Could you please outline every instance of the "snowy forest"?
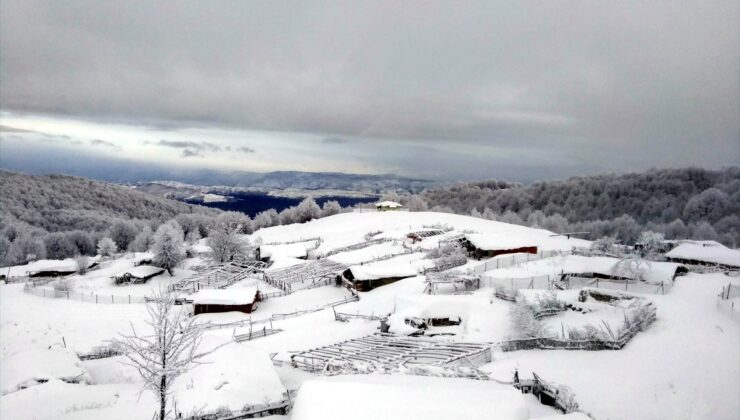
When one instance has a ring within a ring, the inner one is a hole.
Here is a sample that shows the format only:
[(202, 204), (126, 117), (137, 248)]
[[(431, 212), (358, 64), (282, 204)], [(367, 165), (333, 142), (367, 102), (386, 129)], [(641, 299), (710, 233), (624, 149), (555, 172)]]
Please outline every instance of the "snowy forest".
[(0, 264), (8, 265), (23, 264), (40, 259), (60, 259), (81, 256), (106, 255), (126, 251), (147, 251), (156, 241), (157, 237), (174, 236), (179, 242), (193, 244), (199, 240), (225, 230), (230, 234), (247, 234), (264, 227), (302, 222), (339, 213), (343, 210), (337, 201), (326, 201), (321, 208), (312, 198), (307, 198), (297, 205), (278, 212), (272, 209), (257, 214), (254, 219), (242, 213), (217, 210), (167, 199), (140, 192), (128, 187), (64, 175), (35, 176), (4, 171), (0, 171), (0, 194), (3, 198), (0, 204)]
[(613, 236), (623, 243), (630, 244), (635, 242), (643, 229), (663, 233), (667, 239), (687, 239), (716, 240), (730, 247), (737, 247), (740, 241), (740, 168), (733, 167), (717, 171), (695, 168), (652, 170), (642, 173), (600, 175), (570, 178), (566, 181), (542, 181), (528, 186), (496, 180), (457, 184), (445, 188), (429, 189), (409, 203), (413, 207), (422, 207), (437, 211), (471, 215), (488, 219), (543, 228), (556, 232), (585, 231), (585, 239), (596, 239), (606, 236)]

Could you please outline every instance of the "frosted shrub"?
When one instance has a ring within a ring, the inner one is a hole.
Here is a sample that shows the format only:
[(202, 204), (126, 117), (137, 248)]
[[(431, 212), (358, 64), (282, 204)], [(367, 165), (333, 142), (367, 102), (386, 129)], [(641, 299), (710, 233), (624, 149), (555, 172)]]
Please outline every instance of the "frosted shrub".
[(53, 283), (53, 287), (56, 292), (60, 292), (67, 293), (71, 292), (73, 288), (72, 282), (67, 279), (60, 279)]
[(89, 263), (90, 260), (88, 256), (79, 255), (74, 258), (76, 268), (76, 272), (81, 275), (83, 275), (87, 273), (90, 264)]
[(98, 242), (97, 251), (102, 257), (110, 257), (114, 255), (118, 250), (117, 246), (113, 240), (108, 237), (104, 237)]

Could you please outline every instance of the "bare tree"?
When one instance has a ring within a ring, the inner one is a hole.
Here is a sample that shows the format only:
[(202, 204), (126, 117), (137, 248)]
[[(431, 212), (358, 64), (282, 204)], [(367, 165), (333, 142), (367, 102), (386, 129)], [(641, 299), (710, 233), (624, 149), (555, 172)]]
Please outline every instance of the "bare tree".
[(634, 254), (629, 254), (618, 261), (611, 269), (612, 274), (619, 277), (636, 280), (644, 280), (643, 276), (644, 270), (650, 268), (650, 262), (644, 259), (640, 255)]
[(164, 420), (168, 414), (167, 403), (171, 396), (171, 386), (178, 377), (202, 362), (204, 357), (214, 352), (218, 347), (204, 351), (199, 350), (202, 339), (202, 327), (195, 323), (195, 318), (187, 316), (182, 310), (178, 310), (174, 304), (174, 297), (167, 291), (159, 290), (152, 296), (147, 308), (149, 318), (146, 322), (152, 329), (145, 334), (138, 333), (131, 325), (132, 332), (130, 335), (122, 334), (113, 341), (113, 345), (120, 349), (125, 357), (123, 363), (136, 369), (144, 381), (144, 390), (151, 390), (160, 400), (159, 419)]
[(246, 248), (247, 244), (243, 242), (235, 232), (229, 230), (223, 226), (218, 226), (211, 231), (207, 240), (207, 244), (211, 249), (209, 255), (212, 260), (217, 263), (223, 263), (232, 260), (238, 256), (244, 256), (246, 253)]

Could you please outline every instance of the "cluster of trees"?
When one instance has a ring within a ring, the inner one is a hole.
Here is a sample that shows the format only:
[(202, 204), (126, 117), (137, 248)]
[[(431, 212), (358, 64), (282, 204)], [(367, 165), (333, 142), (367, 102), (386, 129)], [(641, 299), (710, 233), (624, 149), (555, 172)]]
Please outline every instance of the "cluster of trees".
[(681, 239), (688, 238), (719, 241), (734, 248), (740, 245), (740, 167), (714, 171), (694, 168), (658, 170), (632, 174), (577, 177), (564, 181), (537, 182), (529, 186), (499, 181), (461, 183), (448, 187), (427, 190), (420, 196), (413, 196), (415, 208), (469, 215), (488, 219), (542, 228), (557, 232), (587, 231), (589, 240), (613, 235), (622, 243), (635, 243), (642, 231), (648, 230), (661, 233), (668, 239)]
[[(112, 256), (119, 252), (141, 252), (157, 250), (156, 254), (170, 256), (156, 263), (169, 270), (178, 265), (188, 246), (203, 238), (209, 238), (208, 242), (214, 249), (213, 259), (224, 262), (246, 252), (246, 245), (241, 243), (238, 234), (249, 234), (258, 229), (282, 224), (299, 223), (339, 213), (345, 210), (335, 201), (328, 201), (320, 208), (312, 198), (307, 198), (296, 206), (288, 208), (279, 213), (274, 210), (263, 211), (253, 219), (241, 212), (215, 211), (202, 212), (189, 210), (164, 220), (160, 218), (144, 219), (109, 218), (104, 230), (94, 223), (89, 230), (76, 229), (64, 231), (62, 226), (54, 226), (55, 230), (50, 232), (39, 226), (35, 226), (17, 218), (12, 213), (4, 212), (0, 222), (0, 265), (18, 265), (41, 259), (60, 259), (82, 256)], [(76, 203), (80, 206), (94, 207), (95, 204)], [(44, 213), (44, 209), (34, 209), (33, 212)], [(182, 204), (185, 208), (196, 207)], [(80, 178), (72, 178), (80, 182)], [(18, 201), (11, 198), (10, 202)]]

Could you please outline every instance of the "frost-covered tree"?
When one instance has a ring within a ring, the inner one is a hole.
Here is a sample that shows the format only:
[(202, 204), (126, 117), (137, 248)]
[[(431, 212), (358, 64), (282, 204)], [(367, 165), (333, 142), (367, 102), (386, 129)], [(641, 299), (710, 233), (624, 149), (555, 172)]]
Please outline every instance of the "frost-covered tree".
[(182, 232), (176, 224), (166, 223), (159, 227), (154, 235), (154, 242), (152, 248), (154, 254), (153, 261), (154, 265), (164, 268), (172, 277), (174, 268), (178, 267), (185, 258), (186, 254)]
[(605, 236), (599, 239), (598, 239), (591, 244), (590, 248), (595, 251), (602, 253), (607, 253), (611, 252), (614, 248), (616, 244), (616, 238), (609, 236)]
[(0, 236), (0, 265), (5, 265), (9, 264), (9, 262), (7, 258), (11, 243), (10, 241), (3, 236)]
[(87, 256), (81, 255), (79, 255), (74, 258), (76, 268), (76, 272), (81, 275), (82, 275), (86, 274), (90, 265), (90, 258)]
[(506, 211), (499, 219), (499, 221), (506, 223), (514, 224), (523, 225), (524, 223), (517, 213), (515, 213), (512, 211)]
[(409, 211), (428, 211), (428, 205), (426, 201), (421, 197), (417, 195), (413, 195), (407, 200), (406, 206)]
[(177, 378), (202, 362), (204, 357), (214, 352), (218, 347), (204, 351), (200, 349), (203, 330), (193, 317), (188, 317), (181, 308), (176, 308), (173, 296), (165, 291), (157, 291), (147, 305), (148, 318), (147, 323), (147, 331), (137, 332), (132, 325), (132, 334), (122, 334), (113, 341), (113, 346), (121, 351), (125, 359), (123, 363), (135, 368), (143, 380), (145, 389), (154, 393), (159, 402), (158, 420), (165, 420), (168, 415), (168, 401), (172, 399), (171, 388)]
[(199, 229), (194, 229), (189, 232), (185, 235), (185, 240), (188, 244), (192, 245), (198, 242), (202, 237), (200, 233)]
[(338, 214), (342, 212), (342, 207), (338, 202), (334, 200), (330, 200), (325, 202), (322, 207), (321, 216), (324, 217), (330, 216)]
[(63, 259), (71, 257), (78, 253), (78, 249), (68, 238), (64, 233), (58, 232), (50, 233), (44, 236), (43, 239), (46, 251), (46, 258), (53, 259)]
[(108, 237), (104, 237), (99, 240), (97, 247), (97, 252), (103, 257), (109, 257), (114, 255), (118, 250), (116, 243), (112, 239)]
[(118, 249), (123, 251), (127, 250), (130, 243), (136, 238), (137, 230), (132, 222), (123, 220), (117, 220), (111, 227), (108, 232), (108, 236), (114, 241)]
[(322, 212), (320, 207), (316, 203), (314, 199), (309, 197), (301, 201), (295, 209), (295, 222), (302, 223), (309, 221), (313, 219), (317, 219), (321, 217)]
[(33, 261), (46, 258), (46, 253), (44, 244), (40, 238), (34, 237), (29, 234), (22, 234), (14, 239), (9, 247), (7, 259), (10, 263), (20, 265)]
[(94, 255), (96, 252), (96, 242), (94, 237), (91, 233), (80, 230), (76, 230), (65, 233), (69, 241), (76, 247), (77, 251), (80, 255)]
[(230, 261), (239, 256), (244, 256), (246, 252), (246, 245), (234, 231), (231, 231), (224, 226), (220, 226), (211, 231), (206, 242), (211, 249), (209, 255), (212, 261), (219, 263)]
[(688, 201), (684, 209), (683, 213), (685, 220), (690, 222), (707, 221), (712, 223), (718, 220), (728, 213), (726, 212), (733, 207), (728, 195), (724, 192), (716, 188), (710, 188), (701, 192), (700, 194), (693, 197)]
[(154, 244), (154, 234), (151, 228), (147, 225), (139, 232), (131, 243), (129, 249), (134, 252), (146, 252), (150, 250)]
[(216, 225), (222, 225), (231, 231), (238, 233), (247, 234), (252, 231), (251, 220), (246, 214), (232, 211), (227, 211), (218, 216), (216, 220)]
[(280, 224), (280, 216), (278, 212), (274, 209), (269, 209), (259, 213), (255, 216), (254, 223), (254, 229), (255, 231), (259, 229), (274, 226)]
[(612, 267), (611, 272), (614, 276), (636, 280), (644, 280), (644, 273), (650, 266), (650, 262), (644, 259), (640, 256), (636, 254), (630, 254), (625, 256), (621, 259)]
[(663, 243), (665, 239), (664, 235), (661, 233), (650, 231), (642, 232), (638, 240), (638, 243), (641, 244), (641, 256), (648, 257), (653, 256), (660, 253)]
[(714, 229), (708, 222), (704, 221), (699, 223), (693, 231), (692, 238), (698, 240), (713, 240), (715, 241), (719, 239), (719, 237), (717, 233)]
[(681, 219), (675, 219), (665, 227), (665, 236), (669, 239), (686, 239), (690, 236), (688, 227), (686, 225)]

